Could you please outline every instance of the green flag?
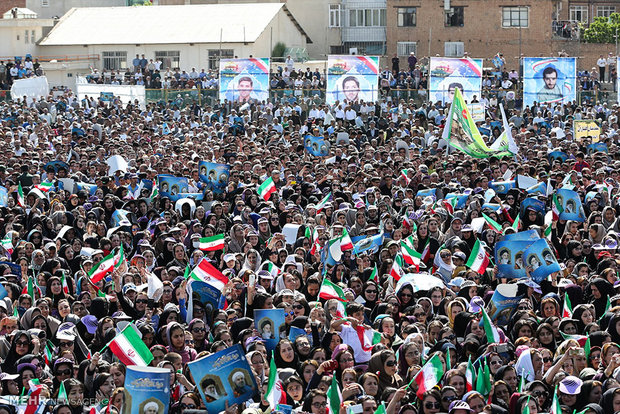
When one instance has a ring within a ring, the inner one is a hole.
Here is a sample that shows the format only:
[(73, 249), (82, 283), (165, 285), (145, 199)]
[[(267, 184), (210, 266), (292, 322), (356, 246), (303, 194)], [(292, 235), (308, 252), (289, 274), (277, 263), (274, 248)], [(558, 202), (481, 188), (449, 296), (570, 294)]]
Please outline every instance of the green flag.
[(493, 150), (487, 146), (474, 122), (463, 98), (460, 90), (456, 87), (454, 96), (443, 132), (442, 138), (446, 140), (451, 146), (475, 158), (488, 158), (492, 156), (513, 156), (509, 151), (497, 151)]

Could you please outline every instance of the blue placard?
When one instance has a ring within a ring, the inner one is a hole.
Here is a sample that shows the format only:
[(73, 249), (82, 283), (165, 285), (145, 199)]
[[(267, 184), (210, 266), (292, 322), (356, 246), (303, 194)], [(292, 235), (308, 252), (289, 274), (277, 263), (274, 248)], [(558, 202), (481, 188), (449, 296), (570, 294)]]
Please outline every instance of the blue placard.
[(563, 210), (559, 216), (559, 220), (571, 220), (581, 222), (585, 222), (585, 214), (579, 194), (575, 191), (561, 188), (556, 191), (556, 194), (558, 201), (562, 206)]
[(531, 58), (527, 57), (522, 59), (523, 63), (523, 80), (524, 96), (523, 98), (525, 106), (532, 106), (533, 102), (544, 103), (552, 105), (563, 104), (571, 102), (576, 99), (576, 57), (556, 58), (551, 58), (537, 57)]
[(225, 192), (229, 181), (230, 169), (230, 165), (209, 162), (205, 161), (199, 161), (199, 177), (201, 181), (207, 184), (207, 188), (211, 190), (215, 194), (220, 194)]
[(188, 324), (193, 318), (193, 298), (195, 293), (200, 301), (205, 306), (208, 325), (213, 323), (212, 319), (215, 310), (222, 308), (222, 303), (225, 299), (220, 290), (205, 282), (190, 279), (188, 287), (188, 290), (190, 297), (187, 303), (188, 313)]
[(130, 413), (150, 413), (167, 414), (170, 402), (170, 380), (171, 370), (164, 368), (133, 366), (127, 366), (124, 387), (124, 403), (123, 412)]
[(416, 194), (416, 196), (419, 196), (423, 198), (430, 196), (432, 196), (434, 200), (435, 198), (436, 200), (436, 188), (431, 188), (429, 189), (425, 189), (419, 190)]
[(457, 202), (456, 207), (457, 209), (461, 209), (465, 207), (469, 196), (469, 194), (460, 194), (450, 193), (445, 196), (445, 200), (449, 200), (455, 197), (457, 197)]
[(229, 406), (247, 401), (258, 391), (254, 376), (243, 351), (241, 345), (237, 344), (231, 347), (216, 353), (199, 359), (188, 364), (191, 374), (204, 401), (208, 413), (218, 413), (224, 411), (228, 402)]
[(546, 239), (539, 239), (530, 245), (523, 253), (525, 263), (530, 269), (530, 274), (533, 280), (538, 283), (547, 278), (551, 273), (558, 272), (561, 270), (556, 258)]
[(284, 309), (279, 308), (277, 309), (268, 309), (254, 310), (254, 318), (255, 328), (258, 332), (258, 335), (265, 341), (266, 347), (269, 351), (273, 350), (281, 338), (287, 338)]
[(587, 146), (587, 150), (588, 154), (596, 152), (603, 152), (608, 153), (608, 148), (606, 143), (602, 142), (598, 142), (596, 143), (590, 144)]
[(488, 313), (491, 319), (495, 321), (496, 325), (501, 326), (507, 326), (509, 319), (522, 297), (523, 296), (513, 296), (509, 297), (502, 295), (497, 288), (494, 292), (489, 304), (490, 308)]
[[(90, 196), (93, 196), (96, 192), (97, 188), (98, 188), (96, 184), (92, 184), (81, 182), (75, 182), (77, 191), (81, 191), (84, 190), (88, 192)], [(59, 186), (62, 182), (63, 181), (59, 181)]]
[(0, 264), (4, 264), (9, 266), (12, 274), (16, 275), (17, 277), (21, 279), (21, 268), (18, 264), (6, 261), (0, 261)]
[(4, 187), (0, 186), (0, 207), (7, 207), (8, 203), (8, 190)]
[(548, 158), (550, 159), (559, 160), (562, 162), (566, 161), (568, 159), (568, 155), (565, 153), (561, 151), (553, 151), (548, 154)]
[(526, 209), (530, 208), (535, 210), (536, 211), (544, 214), (546, 210), (545, 209), (545, 204), (543, 201), (530, 197), (529, 197), (524, 200), (521, 203), (520, 209), (520, 213), (522, 217), (525, 217), (525, 213)]
[(523, 255), (525, 250), (535, 241), (533, 240), (524, 241), (520, 240), (503, 240), (495, 244), (494, 257), (499, 272), (498, 277), (501, 278), (521, 278), (526, 277), (525, 264)]
[(510, 189), (515, 188), (516, 182), (515, 184), (515, 180), (512, 180), (508, 181), (503, 181), (493, 182), (489, 183), (490, 187), (498, 194), (506, 194)]
[(317, 137), (311, 135), (307, 135), (304, 139), (304, 146), (306, 151), (313, 156), (322, 157), (329, 155), (329, 150), (330, 146), (328, 142), (321, 136)]
[(187, 177), (177, 177), (169, 175), (158, 175), (158, 186), (161, 197), (168, 197), (174, 202), (181, 198), (186, 198), (180, 195), (183, 193), (188, 193), (188, 188), (189, 186)]

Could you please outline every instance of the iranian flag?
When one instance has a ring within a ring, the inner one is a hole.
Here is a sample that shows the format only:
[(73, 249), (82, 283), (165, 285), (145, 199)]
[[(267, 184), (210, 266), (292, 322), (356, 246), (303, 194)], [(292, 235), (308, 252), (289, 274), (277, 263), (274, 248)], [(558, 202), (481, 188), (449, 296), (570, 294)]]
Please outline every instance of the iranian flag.
[(316, 206), (316, 210), (317, 214), (321, 212), (325, 207), (331, 197), (332, 192), (329, 192)]
[(340, 247), (343, 252), (349, 250), (353, 249), (353, 244), (351, 239), (346, 229), (347, 228), (343, 228), (343, 232), (340, 238)]
[(512, 225), (512, 228), (517, 232), (519, 231), (520, 225), (520, 216), (518, 213), (517, 216), (514, 221)]
[(148, 366), (153, 359), (153, 356), (149, 349), (137, 333), (133, 325), (129, 324), (111, 341), (107, 345), (110, 349), (119, 359), (123, 364), (128, 365)]
[(202, 281), (207, 283), (221, 291), (228, 282), (230, 280), (225, 276), (220, 271), (210, 264), (206, 258), (203, 258), (199, 264), (193, 269), (189, 276), (193, 279), (198, 281)]
[(468, 362), (465, 375), (466, 379), (466, 392), (472, 391), (474, 387), (475, 371), (473, 364), (471, 362), (471, 354), (468, 359)]
[(69, 401), (68, 400), (67, 394), (66, 391), (64, 384), (64, 380), (63, 382), (61, 382), (58, 394), (58, 400), (65, 402)]
[(477, 238), (469, 258), (466, 264), (466, 266), (470, 268), (480, 274), (484, 273), (489, 264), (489, 259), (488, 255), (486, 251), (482, 246), (479, 240)]
[(25, 294), (29, 295), (34, 301), (36, 299), (35, 294), (38, 293), (39, 298), (43, 296), (42, 292), (40, 288), (36, 282), (35, 278), (31, 276), (29, 276), (27, 282), (22, 291), (21, 294)]
[(105, 257), (95, 266), (91, 269), (88, 275), (89, 279), (93, 284), (97, 283), (106, 277), (107, 274), (111, 272), (115, 269), (121, 266), (124, 261), (124, 256), (123, 245), (121, 244), (119, 249), (116, 254), (112, 253)]
[(18, 205), (24, 208), (26, 207), (25, 202), (25, 200), (23, 190), (23, 189), (20, 181), (18, 184), (17, 197), (17, 201)]
[(12, 255), (14, 247), (12, 243), (12, 237), (10, 233), (8, 233), (0, 242), (1, 246), (5, 249), (9, 256)]
[(224, 234), (218, 234), (220, 235), (215, 235), (211, 237), (200, 238), (200, 242), (199, 249), (203, 251), (215, 251), (223, 249), (225, 245), (224, 238), (225, 240)]
[(275, 364), (275, 359), (272, 350), (272, 356), (270, 364), (269, 375), (269, 379), (268, 386), (265, 398), (272, 410), (275, 411), (277, 406), (280, 404), (286, 404), (286, 394), (282, 382), (278, 376), (277, 372), (277, 368)]
[(376, 281), (378, 276), (378, 269), (376, 263), (375, 264), (370, 276), (369, 277), (368, 281)]
[(313, 255), (320, 249), (319, 236), (318, 230), (315, 228), (312, 232), (311, 245), (310, 254)]
[(367, 328), (361, 325), (357, 325), (355, 329), (362, 349), (365, 352), (371, 352), (373, 347), (377, 344), (381, 342), (382, 337), (381, 333), (371, 328)]
[(428, 238), (421, 255), (421, 260), (426, 263), (427, 262), (430, 260), (430, 238)]
[(549, 412), (551, 414), (562, 414), (561, 404), (560, 404), (558, 396), (558, 385), (556, 385), (555, 390), (553, 394), (553, 398), (551, 406)]
[(392, 276), (397, 282), (404, 275), (404, 271), (403, 269), (405, 264), (404, 261), (403, 257), (400, 253), (395, 256), (394, 260), (393, 265), (390, 271), (390, 276)]
[(438, 384), (444, 373), (443, 365), (438, 354), (436, 354), (429, 359), (423, 367), (416, 375), (413, 379), (418, 386), (417, 395), (421, 400), (423, 395), (427, 391), (431, 389)]
[(40, 400), (40, 395), (44, 387), (39, 381), (36, 377), (35, 379), (28, 381), (29, 388), (27, 396), (27, 404), (25, 408), (21, 413), (26, 414), (33, 414), (44, 413), (46, 410), (46, 404)]
[(502, 234), (502, 226), (484, 213), (482, 213), (482, 215), (491, 229), (500, 234)]
[(272, 262), (271, 261), (267, 261), (267, 269), (266, 269), (274, 278), (279, 275), (282, 271)]
[(484, 307), (481, 307), (483, 323), (484, 330), (486, 334), (488, 344), (496, 343), (498, 344), (502, 342), (499, 332), (495, 326), (492, 322)]
[(153, 202), (159, 194), (159, 191), (157, 185), (154, 185), (152, 189), (152, 190), (151, 194), (149, 198), (151, 203), (153, 203)]
[(45, 182), (34, 186), (36, 187), (35, 188), (45, 193), (49, 192), (53, 187), (53, 183), (49, 182)]
[(61, 282), (62, 288), (64, 293), (68, 295), (69, 294), (69, 290), (68, 286), (64, 272), (63, 273), (61, 278)]
[(443, 202), (444, 206), (450, 215), (453, 215), (455, 210), (458, 203), (458, 199), (457, 197), (453, 197), (447, 200), (444, 199)]
[(568, 295), (564, 295), (565, 298), (563, 306), (562, 314), (562, 318), (572, 318), (573, 311), (572, 310), (572, 305), (570, 299)]
[(339, 414), (342, 397), (340, 390), (338, 386), (337, 375), (333, 375), (331, 384), (327, 391), (327, 414)]
[(404, 169), (402, 170), (401, 171), (401, 177), (403, 177), (405, 181), (406, 185), (409, 185), (411, 181), (411, 179), (409, 179), (408, 174), (409, 170), (408, 169)]
[(344, 294), (344, 290), (329, 280), (324, 278), (320, 288), (319, 294), (319, 298), (327, 300), (331, 299), (335, 299), (342, 302), (346, 302), (345, 296)]
[(277, 190), (272, 177), (268, 177), (258, 188), (258, 194), (266, 201), (268, 201), (272, 193), (276, 192)]
[(416, 271), (419, 271), (419, 266), (421, 262), (422, 255), (420, 253), (416, 252), (413, 246), (413, 238), (414, 237), (410, 236), (406, 239), (400, 241), (401, 253), (405, 262), (416, 267)]
[(562, 205), (561, 205), (558, 200), (555, 192), (553, 195), (551, 208), (552, 206), (552, 220), (554, 221), (558, 221), (560, 217), (560, 215), (563, 211)]

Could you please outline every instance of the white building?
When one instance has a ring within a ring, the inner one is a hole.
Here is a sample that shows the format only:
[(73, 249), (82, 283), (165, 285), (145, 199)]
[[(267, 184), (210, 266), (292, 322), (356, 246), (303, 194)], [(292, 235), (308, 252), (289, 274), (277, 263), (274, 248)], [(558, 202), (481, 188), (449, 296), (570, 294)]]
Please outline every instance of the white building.
[(32, 10), (25, 8), (14, 8), (3, 14), (0, 20), (0, 56), (4, 56), (13, 58), (18, 57), (24, 58), (27, 54), (34, 56), (38, 54), (38, 48), (37, 43), (46, 32), (54, 25), (54, 19), (42, 19)]
[[(283, 3), (258, 3), (254, 4), (224, 4), (171, 6), (74, 8), (62, 17), (50, 32), (39, 43), (39, 55), (98, 55), (99, 59), (93, 63), (85, 61), (82, 73), (91, 65), (100, 69), (124, 69), (131, 66), (136, 54), (145, 55), (146, 59), (161, 59), (165, 64), (187, 70), (218, 69), (219, 57), (270, 57), (274, 45), (281, 41), (289, 47), (304, 47), (312, 41)], [(54, 74), (46, 69), (51, 85), (70, 84), (65, 77), (71, 74)], [(80, 72), (79, 68), (72, 68), (73, 72)]]

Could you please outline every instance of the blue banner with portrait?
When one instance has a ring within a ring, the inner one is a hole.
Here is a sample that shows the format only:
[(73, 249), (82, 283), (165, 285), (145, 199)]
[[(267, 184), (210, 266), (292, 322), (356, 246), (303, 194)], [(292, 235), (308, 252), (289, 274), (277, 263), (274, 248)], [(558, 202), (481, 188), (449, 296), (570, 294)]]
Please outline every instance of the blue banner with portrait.
[(493, 321), (499, 326), (505, 326), (509, 323), (510, 317), (517, 306), (522, 297), (516, 295), (517, 287), (515, 284), (499, 284), (496, 288), (489, 303), (488, 314)]
[(576, 57), (554, 58), (542, 58), (530, 57), (528, 58), (523, 58), (523, 85), (524, 89), (523, 104), (527, 106), (532, 106), (534, 102), (554, 105), (559, 104), (566, 104), (576, 100)]
[(551, 273), (558, 272), (561, 270), (556, 258), (546, 239), (539, 239), (530, 245), (523, 253), (525, 264), (530, 270), (530, 274), (533, 280), (538, 283), (547, 278)]
[(199, 161), (199, 177), (201, 181), (207, 184), (207, 188), (215, 194), (221, 194), (225, 192), (228, 184), (230, 173), (230, 165), (215, 163), (204, 161)]
[(277, 309), (268, 309), (254, 310), (254, 324), (259, 336), (265, 341), (266, 347), (269, 351), (273, 350), (281, 338), (287, 338), (286, 332), (285, 315), (284, 309), (279, 308)]
[(603, 152), (608, 153), (608, 147), (606, 143), (602, 142), (598, 142), (596, 143), (590, 144), (586, 147), (588, 155), (589, 154), (597, 152)]
[(197, 388), (204, 401), (208, 413), (218, 413), (226, 410), (226, 402), (230, 406), (243, 403), (251, 399), (258, 389), (254, 376), (240, 344), (237, 344), (229, 348), (188, 363), (189, 368)]
[(148, 367), (137, 366), (127, 366), (124, 385), (124, 401), (123, 412), (130, 413), (151, 414), (155, 413), (160, 414), (167, 414), (169, 409), (171, 389), (170, 388), (170, 380), (171, 370), (166, 368)]
[(329, 155), (330, 143), (321, 136), (317, 137), (310, 135), (306, 135), (304, 139), (304, 146), (306, 151), (313, 156), (322, 157)]
[(68, 164), (67, 163), (63, 161), (55, 160), (56, 161), (52, 161), (45, 164), (43, 169), (46, 171), (50, 170), (48, 169), (53, 169), (56, 174), (57, 174), (59, 170), (63, 169), (68, 172), (69, 172), (70, 169)]
[(546, 196), (547, 188), (546, 183), (542, 182), (539, 183), (530, 187), (526, 189), (526, 193), (530, 195), (539, 195)]
[(159, 192), (161, 197), (168, 197), (174, 202), (181, 198), (185, 198), (187, 196), (182, 196), (182, 193), (188, 193), (188, 188), (189, 186), (187, 177), (177, 177), (170, 175), (158, 175), (158, 184)]
[(344, 102), (353, 102), (357, 101), (374, 102), (378, 100), (379, 62), (379, 57), (375, 56), (343, 55), (328, 55), (327, 70), (326, 104), (331, 105), (337, 101)]
[(436, 199), (436, 188), (431, 188), (429, 189), (424, 189), (418, 190), (417, 194), (416, 192), (416, 197), (419, 196), (423, 198), (430, 196), (434, 198), (432, 199)]
[(7, 207), (8, 203), (8, 191), (6, 187), (0, 186), (0, 207)]
[(532, 197), (528, 197), (520, 203), (520, 213), (521, 217), (525, 217), (526, 211), (528, 209), (532, 209), (538, 213), (545, 214), (546, 210), (545, 203), (541, 200)]
[(91, 196), (95, 195), (96, 191), (98, 187), (96, 184), (93, 184), (81, 182), (77, 182), (75, 183), (76, 191), (79, 191), (78, 192), (83, 190), (87, 192)]
[(494, 257), (499, 272), (497, 276), (499, 278), (522, 278), (526, 277), (525, 265), (524, 264), (524, 251), (535, 241), (531, 240), (507, 240), (505, 239), (495, 244)]
[(559, 220), (571, 220), (581, 222), (585, 222), (585, 214), (579, 194), (575, 191), (561, 188), (561, 189), (556, 190), (556, 194), (558, 201), (562, 206), (563, 210), (559, 216)]
[(194, 315), (194, 300), (198, 300), (203, 305), (206, 318), (209, 325), (213, 324), (213, 315), (216, 310), (223, 308), (226, 299), (222, 294), (220, 290), (213, 286), (205, 282), (196, 280), (190, 278), (187, 287), (188, 294), (187, 311), (187, 319), (188, 323), (196, 317), (200, 317), (202, 315)]
[(510, 189), (515, 188), (515, 180), (512, 180), (508, 181), (503, 181), (493, 182), (489, 183), (490, 187), (498, 194), (506, 194)]
[(465, 101), (471, 102), (474, 96), (481, 97), (482, 76), (483, 68), (483, 59), (458, 58), (436, 57), (431, 57), (430, 66), (430, 83), (429, 85), (430, 101), (434, 103), (440, 101), (443, 103), (452, 102), (454, 95), (454, 91), (458, 87), (462, 94)]
[(469, 197), (469, 194), (461, 194), (449, 193), (445, 196), (445, 200), (449, 200), (455, 197), (457, 198), (457, 200), (456, 209), (460, 209), (464, 208)]
[(246, 103), (254, 101), (266, 101), (269, 97), (269, 88), (270, 58), (244, 58), (240, 59), (221, 59), (219, 69), (220, 73), (219, 80), (219, 99), (221, 103), (228, 99), (229, 102)]
[(567, 160), (568, 159), (568, 155), (565, 153), (561, 151), (553, 151), (548, 154), (548, 158), (551, 160), (558, 160), (561, 162), (563, 162)]

